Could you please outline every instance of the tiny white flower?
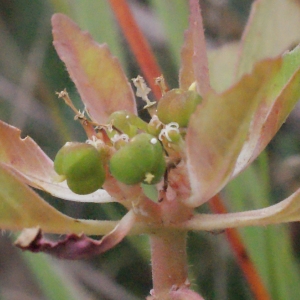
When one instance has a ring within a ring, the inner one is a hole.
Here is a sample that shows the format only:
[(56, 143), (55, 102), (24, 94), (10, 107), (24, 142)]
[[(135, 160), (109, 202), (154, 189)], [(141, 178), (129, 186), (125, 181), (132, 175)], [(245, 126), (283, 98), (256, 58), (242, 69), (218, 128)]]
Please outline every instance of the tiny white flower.
[(115, 134), (111, 139), (111, 140), (114, 145), (117, 141), (122, 140), (126, 142), (130, 141), (129, 140), (129, 136), (126, 134), (120, 134), (122, 135), (118, 134)]
[(169, 133), (170, 131), (174, 131), (178, 133), (179, 133), (179, 124), (175, 122), (170, 122), (172, 123), (167, 124), (164, 129), (162, 129), (159, 135), (159, 140), (163, 141), (162, 140), (163, 136), (170, 142), (172, 142), (171, 138), (169, 137)]
[(91, 145), (95, 147), (97, 149), (103, 145), (104, 145), (104, 143), (100, 138), (99, 140), (96, 136), (92, 136), (92, 139), (88, 139), (86, 142), (86, 143)]
[(147, 108), (152, 106), (157, 103), (155, 101), (151, 102), (148, 97), (148, 95), (151, 90), (146, 84), (142, 76), (138, 75), (137, 77), (132, 79), (133, 83), (137, 89), (136, 94), (136, 96), (140, 97), (146, 102), (146, 106), (143, 108)]

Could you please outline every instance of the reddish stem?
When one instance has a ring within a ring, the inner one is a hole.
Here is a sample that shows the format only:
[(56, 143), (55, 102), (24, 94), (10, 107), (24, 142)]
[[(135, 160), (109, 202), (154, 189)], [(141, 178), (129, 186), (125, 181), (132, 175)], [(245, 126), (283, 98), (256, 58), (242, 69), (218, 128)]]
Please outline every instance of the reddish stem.
[[(183, 299), (204, 300), (201, 296), (189, 289), (187, 255), (186, 251), (187, 243), (186, 245), (187, 232), (175, 229), (165, 229), (163, 228), (155, 232), (150, 236), (151, 246), (152, 271), (153, 281), (153, 291), (154, 295), (150, 299), (176, 300)], [(181, 201), (175, 199), (171, 200), (165, 195), (164, 199), (158, 204), (161, 211), (161, 224), (174, 224), (183, 222), (189, 219), (192, 215), (191, 209), (182, 205)]]
[(187, 284), (188, 274), (186, 248), (186, 232), (174, 231), (169, 231), (167, 232), (160, 232), (150, 237), (151, 245), (152, 271), (154, 296), (158, 299), (169, 299), (170, 290), (175, 290)]
[[(237, 230), (232, 228), (229, 228), (225, 230), (228, 240), (234, 253), (239, 264), (247, 280), (254, 295), (257, 300), (267, 300), (271, 298), (263, 283), (261, 278), (257, 272), (255, 267), (249, 256), (245, 247)], [(215, 195), (209, 202), (210, 208), (214, 213), (223, 214), (227, 213), (226, 207), (224, 205), (219, 195)]]
[(155, 83), (155, 78), (156, 78), (162, 75), (162, 71), (161, 71), (154, 55), (148, 43), (143, 34), (139, 28), (131, 12), (126, 0), (110, 0), (110, 4), (129, 45), (141, 69), (143, 74), (152, 90), (154, 95), (156, 99), (160, 99), (162, 94), (160, 89)]

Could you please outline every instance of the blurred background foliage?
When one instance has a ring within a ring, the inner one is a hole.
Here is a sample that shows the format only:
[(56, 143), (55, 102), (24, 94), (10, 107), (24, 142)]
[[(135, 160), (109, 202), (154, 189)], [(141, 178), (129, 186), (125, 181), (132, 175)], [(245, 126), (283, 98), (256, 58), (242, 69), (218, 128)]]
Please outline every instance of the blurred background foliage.
[[(86, 138), (79, 124), (74, 121), (73, 113), (62, 101), (57, 99), (56, 92), (66, 88), (78, 108), (83, 108), (75, 88), (52, 46), (50, 19), (53, 12), (62, 12), (73, 18), (83, 29), (88, 30), (99, 43), (106, 42), (121, 62), (129, 78), (137, 76), (140, 71), (119, 29), (108, 2), (104, 0), (34, 0), (0, 0), (0, 119), (22, 129), (22, 136), (30, 135), (52, 159), (66, 141), (84, 141)], [(147, 238), (143, 236), (129, 238), (104, 255), (80, 262), (59, 261), (47, 256), (22, 253), (12, 246), (13, 235), (3, 231), (0, 238), (0, 300), (23, 299), (123, 299), (145, 299), (151, 288), (150, 254)], [(298, 155), (300, 146), (299, 131), (299, 108), (296, 109), (273, 142), (255, 164), (245, 172), (226, 189), (224, 197), (230, 211), (259, 208), (281, 200), (298, 186), (300, 177)], [(299, 234), (299, 225), (294, 224), (262, 228), (248, 228), (240, 231), (247, 248), (274, 300), (296, 299), (300, 293), (298, 259), (300, 251)], [(218, 233), (201, 232), (189, 234), (189, 255), (192, 287), (208, 299), (254, 299), (223, 233)], [(135, 17), (151, 45), (170, 86), (177, 87), (180, 46), (183, 40), (183, 32), (188, 26), (188, 9), (186, 0), (161, 1), (157, 0), (128, 0)], [(240, 38), (251, 6), (252, 0), (201, 0), (209, 49)], [(102, 205), (74, 203), (51, 198), (42, 194), (50, 203), (65, 213), (73, 217), (97, 219), (118, 219), (125, 211), (119, 206), (108, 204)]]

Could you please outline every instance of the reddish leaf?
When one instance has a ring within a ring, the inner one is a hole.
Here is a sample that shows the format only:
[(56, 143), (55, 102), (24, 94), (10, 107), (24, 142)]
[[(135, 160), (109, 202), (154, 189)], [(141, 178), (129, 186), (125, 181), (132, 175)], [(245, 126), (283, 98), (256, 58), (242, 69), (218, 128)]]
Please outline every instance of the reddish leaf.
[[(179, 74), (179, 85), (181, 89), (187, 90), (195, 80), (194, 70), (193, 65), (193, 55), (194, 51), (193, 46), (193, 33), (190, 27), (189, 29), (185, 31), (184, 36), (184, 43), (181, 50), (181, 66)], [(190, 18), (190, 24), (191, 22), (191, 16)]]
[(181, 54), (182, 66), (180, 72), (180, 77), (179, 79), (181, 88), (187, 89), (195, 80), (197, 84), (197, 90), (202, 96), (206, 94), (210, 89), (209, 73), (208, 68), (208, 62), (205, 39), (204, 32), (200, 10), (199, 4), (197, 0), (190, 0), (190, 10), (189, 29), (185, 33), (185, 42)]
[(283, 56), (283, 63), (281, 70), (270, 84), (265, 86), (264, 94), (261, 95), (262, 100), (255, 114), (247, 140), (238, 159), (233, 176), (235, 176), (252, 162), (261, 152), (267, 145), (277, 132), (300, 98), (300, 71), (298, 70), (300, 65), (300, 47), (298, 47)]
[(135, 100), (131, 87), (117, 59), (110, 54), (107, 45), (98, 45), (87, 32), (82, 32), (78, 26), (70, 19), (66, 16), (61, 14), (55, 14), (52, 18), (54, 45), (58, 54), (63, 62), (65, 63), (70, 76), (75, 84), (86, 107), (89, 113), (94, 120), (101, 124), (105, 123), (109, 115), (113, 112), (119, 110), (125, 110), (137, 114)]
[(222, 214), (198, 214), (181, 226), (184, 230), (220, 230), (228, 228), (233, 228), (249, 226), (263, 226), (271, 224), (277, 224), (291, 222), (300, 221), (300, 188), (296, 192), (284, 200), (274, 205), (265, 208), (242, 212)]
[(27, 183), (31, 182), (34, 187), (38, 187), (34, 180), (51, 181), (56, 175), (56, 174), (53, 168), (53, 162), (42, 150), (30, 137), (26, 137), (22, 139), (20, 136), (21, 132), (20, 130), (1, 121), (0, 122), (0, 162), (4, 163), (17, 170), (25, 176), (29, 178)]
[(190, 121), (186, 140), (187, 144), (188, 165), (193, 196), (187, 202), (192, 206), (198, 206), (210, 199), (215, 194), (221, 190), (228, 181), (234, 169), (235, 164), (244, 143), (247, 137), (252, 119), (260, 102), (265, 100), (261, 96), (264, 96), (265, 86), (271, 85), (281, 67), (282, 61), (280, 57), (279, 59), (265, 61), (258, 64), (252, 74), (243, 77), (240, 82), (230, 89), (219, 95), (213, 92), (208, 93), (203, 104), (199, 106), (197, 110), (192, 116)]
[(110, 249), (120, 242), (128, 233), (131, 229), (136, 219), (135, 214), (130, 210), (122, 219), (114, 229), (114, 230), (105, 236), (99, 241), (89, 238), (83, 234), (79, 235), (72, 234), (65, 237), (65, 239), (57, 242), (48, 241), (43, 238), (42, 231), (38, 228), (31, 228), (23, 230), (21, 234), (15, 243), (15, 245), (23, 250), (28, 250), (34, 252), (44, 252), (62, 259), (78, 259), (87, 258), (91, 256), (98, 255)]
[(22, 139), (20, 136), (20, 130), (3, 122), (0, 121), (0, 163), (3, 163), (19, 174), (24, 182), (36, 188), (44, 190), (57, 197), (69, 200), (84, 202), (109, 202), (114, 201), (105, 190), (99, 190), (89, 195), (78, 195), (72, 192), (67, 186), (65, 182), (61, 183), (56, 181), (57, 175), (54, 170), (52, 161), (33, 140), (29, 137)]

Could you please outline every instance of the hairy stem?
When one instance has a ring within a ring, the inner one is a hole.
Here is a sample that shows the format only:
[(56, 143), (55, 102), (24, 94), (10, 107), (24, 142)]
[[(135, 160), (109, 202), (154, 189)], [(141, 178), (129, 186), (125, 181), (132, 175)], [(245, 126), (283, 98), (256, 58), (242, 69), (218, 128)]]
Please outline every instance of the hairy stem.
[(169, 295), (170, 291), (185, 287), (188, 283), (188, 273), (186, 247), (186, 239), (187, 233), (183, 231), (171, 230), (167, 230), (150, 236), (151, 246), (152, 267), (153, 287), (155, 299), (171, 299)]

